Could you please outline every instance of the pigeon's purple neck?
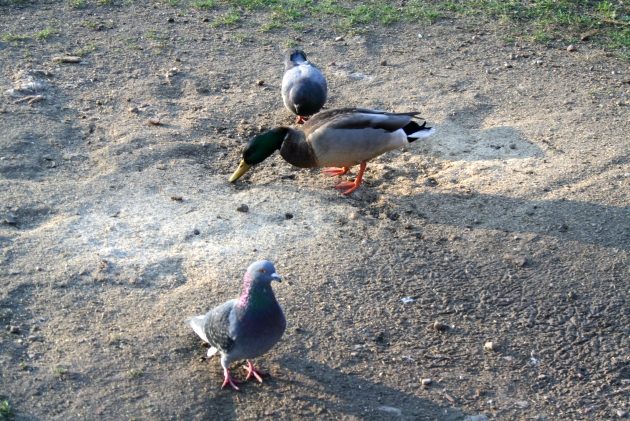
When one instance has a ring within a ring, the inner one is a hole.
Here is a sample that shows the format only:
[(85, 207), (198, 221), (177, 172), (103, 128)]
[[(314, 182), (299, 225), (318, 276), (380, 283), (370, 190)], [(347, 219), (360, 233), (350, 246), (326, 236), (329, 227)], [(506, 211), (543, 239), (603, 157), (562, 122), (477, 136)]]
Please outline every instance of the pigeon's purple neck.
[(244, 276), (242, 291), (238, 301), (238, 306), (242, 308), (263, 307), (270, 301), (275, 301), (275, 297), (270, 285), (264, 282), (255, 282), (254, 278), (250, 273), (246, 273)]
[(241, 294), (238, 301), (238, 305), (242, 307), (246, 307), (251, 292), (251, 288), (253, 281), (253, 277), (248, 271), (244, 276)]

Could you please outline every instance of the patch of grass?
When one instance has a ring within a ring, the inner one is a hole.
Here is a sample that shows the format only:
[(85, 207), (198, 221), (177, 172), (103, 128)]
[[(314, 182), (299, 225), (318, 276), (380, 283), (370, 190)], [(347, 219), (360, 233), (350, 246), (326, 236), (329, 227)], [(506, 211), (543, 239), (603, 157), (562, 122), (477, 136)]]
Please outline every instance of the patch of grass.
[(212, 24), (213, 27), (226, 26), (232, 26), (236, 24), (241, 21), (241, 13), (236, 9), (230, 9), (228, 12), (215, 18)]
[(42, 30), (36, 33), (35, 34), (35, 38), (41, 41), (44, 41), (48, 39), (57, 33), (54, 29), (49, 27)]
[(76, 50), (73, 51), (72, 54), (73, 55), (81, 57), (84, 57), (93, 52), (97, 49), (96, 43), (92, 42), (90, 42), (81, 47)]
[(85, 0), (68, 0), (68, 4), (71, 8), (78, 9), (82, 9), (86, 7), (87, 5), (87, 1)]
[(193, 7), (200, 9), (210, 9), (215, 8), (216, 4), (215, 0), (195, 0), (193, 3)]
[(62, 377), (68, 374), (69, 370), (66, 368), (62, 366), (56, 366), (52, 367), (52, 372), (55, 376), (60, 377)]
[(23, 41), (29, 40), (31, 38), (29, 35), (21, 34), (5, 33), (0, 36), (0, 40), (5, 42), (16, 43)]
[(9, 403), (10, 402), (6, 399), (2, 399), (1, 401), (0, 399), (0, 421), (9, 420), (13, 418), (13, 410)]

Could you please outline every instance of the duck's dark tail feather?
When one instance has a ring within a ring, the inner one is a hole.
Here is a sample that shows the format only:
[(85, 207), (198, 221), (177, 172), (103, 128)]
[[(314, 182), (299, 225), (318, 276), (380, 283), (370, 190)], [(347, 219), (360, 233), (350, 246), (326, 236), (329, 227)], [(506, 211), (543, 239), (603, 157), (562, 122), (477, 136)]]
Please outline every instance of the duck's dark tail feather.
[(403, 129), (407, 136), (407, 141), (412, 142), (417, 139), (429, 137), (431, 135), (435, 132), (435, 128), (429, 127), (426, 126), (426, 121), (421, 125), (420, 125), (414, 121), (410, 121)]

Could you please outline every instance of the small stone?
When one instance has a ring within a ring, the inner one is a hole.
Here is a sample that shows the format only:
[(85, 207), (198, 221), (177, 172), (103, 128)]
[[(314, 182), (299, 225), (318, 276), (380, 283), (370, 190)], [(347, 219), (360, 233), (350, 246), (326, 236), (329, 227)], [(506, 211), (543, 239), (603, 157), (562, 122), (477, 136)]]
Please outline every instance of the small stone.
[(138, 107), (133, 106), (128, 108), (128, 112), (132, 113), (137, 114), (140, 112), (138, 108)]
[(464, 418), (464, 421), (488, 421), (488, 417), (484, 414), (480, 414), (478, 415), (469, 415)]
[(250, 210), (249, 209), (248, 205), (244, 204), (241, 204), (240, 206), (235, 209), (239, 212), (246, 213)]
[(615, 415), (619, 418), (626, 418), (626, 417), (628, 413), (625, 411), (621, 409), (616, 409), (615, 411)]
[(295, 216), (291, 213), (287, 212), (286, 214), (285, 212), (285, 219), (287, 219), (288, 220), (293, 218)]
[(586, 41), (596, 34), (597, 34), (598, 30), (594, 29), (592, 30), (590, 30), (582, 34), (580, 38), (581, 41)]
[(517, 149), (517, 145), (513, 143), (510, 143), (509, 146), (509, 148), (513, 150)]
[(179, 195), (173, 195), (172, 197), (171, 195), (171, 200), (181, 202), (183, 201), (183, 197)]
[(387, 64), (387, 60), (384, 59), (380, 61), (380, 65), (383, 66), (387, 66), (388, 62)]
[(193, 232), (194, 235), (198, 235), (200, 234), (200, 230), (196, 229), (194, 229)]
[(484, 345), (484, 350), (489, 351), (495, 351), (496, 349), (496, 345), (491, 341), (486, 341)]
[(175, 19), (173, 17), (169, 17), (167, 20), (168, 23), (174, 23), (175, 21)]
[(344, 37), (342, 36), (337, 36), (335, 39), (336, 42), (344, 41)]
[(402, 412), (399, 408), (383, 405), (378, 407), (377, 406), (377, 410), (383, 412), (396, 416), (402, 416)]
[(19, 326), (11, 325), (8, 327), (8, 331), (13, 334), (18, 334), (20, 333), (20, 329)]
[(155, 117), (154, 117), (147, 119), (147, 123), (150, 125), (158, 126), (162, 124), (159, 118)]
[(359, 213), (355, 211), (353, 212), (351, 212), (348, 217), (351, 220), (357, 220), (359, 217)]
[(261, 79), (260, 79), (256, 81), (256, 85), (259, 86), (263, 86), (265, 83), (265, 81)]
[(436, 179), (432, 177), (428, 177), (424, 182), (425, 186), (434, 187), (438, 185), (438, 183)]
[(568, 227), (569, 228), (567, 224), (566, 223), (562, 223), (558, 228), (558, 231), (563, 232), (564, 232), (568, 231)]
[(572, 44), (568, 46), (567, 46), (566, 50), (569, 52), (573, 52), (577, 51), (577, 48)]
[(12, 225), (16, 225), (17, 223), (17, 217), (13, 213), (9, 212), (5, 217), (3, 221), (5, 224)]
[(64, 63), (74, 64), (81, 63), (82, 59), (81, 57), (77, 56), (58, 56), (53, 58), (54, 63), (55, 62)]
[(449, 327), (447, 324), (437, 321), (435, 321), (432, 325), (433, 330), (440, 332), (448, 331)]
[(432, 379), (430, 378), (425, 378), (421, 380), (421, 384), (423, 387), (427, 387), (431, 385), (432, 383)]
[(508, 63), (509, 62), (504, 62), (503, 66), (506, 68), (511, 68), (513, 67), (512, 64)]

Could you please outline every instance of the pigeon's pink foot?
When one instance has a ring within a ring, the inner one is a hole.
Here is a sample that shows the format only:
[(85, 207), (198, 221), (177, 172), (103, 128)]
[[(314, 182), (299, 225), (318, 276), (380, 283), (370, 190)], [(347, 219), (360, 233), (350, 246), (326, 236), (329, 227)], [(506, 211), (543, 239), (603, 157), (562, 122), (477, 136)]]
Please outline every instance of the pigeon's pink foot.
[(254, 377), (259, 383), (263, 383), (262, 377), (266, 374), (256, 369), (253, 364), (250, 360), (247, 360), (247, 366), (243, 366), (247, 369), (247, 373), (246, 380), (252, 379), (250, 378)]
[(227, 385), (231, 386), (234, 390), (238, 391), (240, 390), (239, 388), (236, 384), (236, 382), (231, 376), (228, 369), (224, 369), (224, 381), (221, 387), (222, 389), (226, 387)]
[(308, 119), (308, 117), (298, 115), (296, 118), (296, 123), (299, 124), (304, 124)]
[(343, 190), (341, 194), (348, 195), (357, 189), (360, 185), (362, 181), (362, 178), (366, 168), (366, 161), (362, 161), (360, 165), (360, 169), (358, 174), (355, 180), (351, 182), (350, 181), (342, 182), (336, 185), (335, 188), (341, 190), (346, 189), (344, 192)]
[(327, 168), (324, 168), (322, 171), (324, 174), (332, 177), (335, 176), (339, 176), (344, 175), (349, 171), (349, 167), (331, 167)]

